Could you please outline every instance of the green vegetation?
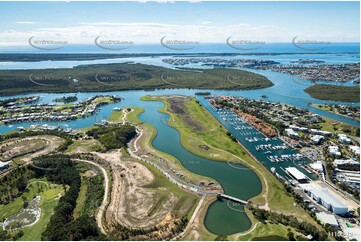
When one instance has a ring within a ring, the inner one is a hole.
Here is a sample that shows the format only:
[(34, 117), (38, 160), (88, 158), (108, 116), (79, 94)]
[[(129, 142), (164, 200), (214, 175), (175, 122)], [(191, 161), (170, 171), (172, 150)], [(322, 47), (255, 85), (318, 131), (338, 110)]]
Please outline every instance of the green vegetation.
[[(49, 92), (77, 92), (127, 90), (150, 90), (158, 88), (171, 88), (218, 89), (236, 89), (234, 90), (265, 88), (273, 85), (267, 78), (258, 74), (240, 70), (228, 69), (208, 69), (201, 72), (193, 72), (171, 69), (155, 66), (139, 64), (123, 64), (84, 65), (68, 69), (24, 70), (0, 70), (0, 95), (12, 95), (22, 93)], [(238, 81), (227, 81), (230, 75)]]
[(332, 85), (318, 84), (307, 88), (304, 91), (314, 98), (324, 100), (342, 101), (345, 102), (360, 102), (360, 87), (358, 86), (338, 86)]
[[(354, 120), (360, 121), (360, 118), (358, 114), (361, 107), (357, 106), (348, 105), (347, 104), (347, 108), (342, 108), (340, 107), (345, 107), (346, 105), (325, 104), (324, 104), (308, 104), (312, 107), (322, 110), (339, 115), (349, 118), (356, 119)], [(351, 115), (347, 115), (350, 113), (351, 113)]]
[[(11, 172), (0, 178), (0, 204), (7, 204), (13, 201), (17, 198), (24, 192), (28, 185), (30, 180), (35, 176), (34, 172), (33, 172), (29, 170), (24, 167), (19, 167), (17, 168)], [(0, 210), (0, 219), (3, 218), (2, 215), (3, 212), (10, 212), (8, 211)]]
[(282, 184), (263, 166), (251, 158), (247, 153), (244, 148), (237, 143), (233, 141), (231, 137), (227, 135), (227, 129), (220, 124), (217, 119), (204, 108), (196, 99), (188, 97), (170, 96), (144, 96), (141, 100), (158, 101), (162, 101), (165, 106), (160, 111), (170, 115), (168, 123), (180, 132), (182, 145), (188, 150), (197, 155), (211, 159), (226, 161), (240, 162), (254, 170), (260, 178), (263, 190), (261, 194), (251, 199), (252, 202), (261, 206), (266, 203), (270, 209), (284, 213), (297, 215), (297, 217), (313, 224), (317, 224), (304, 210), (293, 205), (294, 200), (291, 195), (286, 192)]
[[(36, 174), (25, 167), (21, 167), (13, 171), (2, 178), (2, 186), (12, 187), (12, 201), (0, 204), (0, 221), (1, 221), (10, 216), (17, 214), (22, 208), (27, 206), (28, 202), (35, 198), (36, 196), (40, 196), (40, 203), (41, 215), (39, 220), (33, 225), (29, 227), (22, 228), (20, 234), (9, 233), (8, 231), (2, 231), (4, 232), (0, 237), (5, 236), (9, 238), (24, 240), (41, 240), (41, 235), (49, 221), (54, 208), (58, 203), (59, 199), (64, 193), (66, 188), (59, 185), (48, 182), (46, 178), (35, 178), (29, 179), (30, 177), (34, 177)], [(24, 184), (27, 183), (24, 189), (19, 190), (16, 186), (18, 184)], [(2, 193), (1, 191), (2, 198), (6, 197), (9, 193)], [(17, 182), (19, 179), (21, 182)]]
[(257, 237), (253, 238), (252, 241), (287, 241), (289, 240), (285, 238), (278, 235), (267, 235), (269, 236)]
[(324, 117), (321, 118), (325, 121), (319, 124), (321, 130), (332, 132), (335, 133), (342, 133), (347, 134), (351, 136), (358, 137), (360, 136), (360, 129), (359, 127), (355, 127), (351, 125), (344, 123), (331, 119)]
[(65, 151), (66, 152), (74, 152), (78, 151), (85, 152), (91, 152), (95, 151), (96, 152), (103, 151), (104, 149), (104, 148), (100, 142), (96, 140), (75, 140), (70, 146), (69, 145)]
[(309, 223), (305, 222), (300, 222), (297, 217), (291, 215), (287, 215), (280, 213), (272, 212), (257, 208), (253, 206), (249, 206), (248, 209), (249, 209), (253, 212), (252, 213), (257, 219), (263, 223), (267, 224), (268, 222), (265, 221), (272, 221), (272, 223), (280, 224), (294, 228), (305, 236), (309, 235), (310, 234), (312, 235), (314, 240), (316, 240), (323, 241), (328, 239), (328, 235), (325, 231), (321, 231), (315, 226)]
[(5, 141), (9, 139), (18, 138), (22, 138), (26, 137), (44, 135), (48, 135), (57, 136), (64, 139), (65, 142), (58, 147), (58, 151), (65, 151), (69, 145), (71, 145), (73, 142), (72, 137), (68, 134), (65, 133), (61, 131), (43, 130), (45, 131), (27, 131), (21, 132), (15, 131), (17, 132), (11, 132), (4, 134), (0, 135), (0, 142), (3, 141)]
[(145, 111), (144, 108), (134, 107), (130, 107), (132, 111), (127, 114), (127, 121), (134, 124), (138, 124), (142, 122), (141, 121), (139, 118), (139, 115), (143, 113)]
[(76, 203), (76, 207), (74, 210), (74, 220), (84, 215), (95, 216), (96, 211), (102, 200), (104, 195), (104, 179), (97, 167), (84, 163), (80, 163), (76, 165), (81, 175), (81, 184), (80, 191)]
[(17, 140), (13, 142), (7, 142), (0, 144), (0, 161), (8, 161), (18, 157), (32, 153), (33, 153), (42, 149), (46, 148), (47, 144), (47, 141), (42, 139), (24, 139), (22, 140)]
[(95, 220), (95, 218), (88, 215), (83, 215), (74, 220), (73, 213), (76, 206), (78, 196), (81, 184), (80, 172), (79, 171), (69, 157), (61, 154), (59, 155), (50, 155), (37, 158), (34, 162), (36, 166), (32, 167), (37, 177), (46, 177), (49, 181), (64, 185), (65, 186), (69, 186), (69, 190), (59, 199), (59, 204), (54, 208), (54, 213), (51, 217), (50, 221), (41, 236), (42, 240), (89, 240), (91, 239), (102, 240), (103, 236), (98, 229)]
[[(60, 198), (64, 193), (64, 187), (60, 186), (60, 185), (48, 183), (50, 187), (45, 187), (45, 190), (41, 193), (37, 195), (41, 195), (41, 203), (40, 207), (42, 212), (39, 220), (33, 225), (22, 229), (24, 234), (19, 240), (29, 241), (30, 240), (41, 240), (41, 235), (45, 230), (46, 227), (49, 222), (52, 215), (54, 209), (58, 203)], [(35, 193), (36, 185), (34, 188), (34, 197), (38, 189)], [(34, 179), (33, 183), (37, 185), (41, 185), (41, 183), (34, 183)]]
[(60, 102), (65, 103), (76, 102), (78, 100), (77, 96), (67, 96), (69, 97), (63, 96), (65, 97), (59, 98), (54, 99), (54, 102)]
[(87, 135), (91, 136), (95, 139), (99, 140), (105, 148), (106, 150), (115, 149), (119, 148), (126, 147), (126, 145), (130, 140), (136, 136), (136, 130), (134, 126), (128, 125), (112, 125), (110, 126), (102, 127), (95, 129), (94, 129), (87, 131)]
[(155, 178), (152, 183), (147, 185), (146, 187), (156, 189), (164, 192), (164, 188), (170, 191), (176, 196), (180, 198), (171, 213), (177, 217), (184, 216), (190, 219), (191, 215), (197, 204), (199, 200), (197, 196), (191, 193), (185, 191), (181, 189), (176, 185), (168, 180), (159, 170), (149, 164), (144, 162), (145, 163), (141, 163), (148, 168), (154, 175)]
[(273, 240), (278, 241), (282, 240), (286, 240), (288, 231), (286, 226), (278, 224), (266, 223), (267, 224), (257, 223), (256, 227), (252, 232), (238, 238), (239, 240), (246, 241), (251, 241)]
[(122, 122), (122, 121), (124, 114), (123, 110), (119, 111), (112, 111), (111, 115), (109, 116), (108, 121), (113, 122), (119, 123)]

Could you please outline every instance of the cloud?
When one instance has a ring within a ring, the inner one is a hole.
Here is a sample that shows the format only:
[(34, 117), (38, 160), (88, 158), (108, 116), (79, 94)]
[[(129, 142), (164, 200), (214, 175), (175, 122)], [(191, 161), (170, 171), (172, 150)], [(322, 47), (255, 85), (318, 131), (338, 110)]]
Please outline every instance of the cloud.
[(37, 22), (27, 21), (18, 21), (14, 23), (21, 24), (34, 24)]
[[(180, 24), (152, 23), (144, 23), (140, 22), (136, 23), (112, 22), (85, 22), (77, 23), (70, 27), (42, 28), (34, 28), (30, 31), (26, 31), (6, 30), (0, 33), (0, 44), (9, 43), (17, 44), (22, 43), (26, 45), (30, 37), (34, 36), (34, 39), (43, 40), (60, 40), (67, 41), (71, 44), (94, 44), (94, 39), (99, 36), (104, 39), (112, 40), (131, 41), (135, 43), (160, 43), (160, 39), (165, 36), (167, 40), (176, 40), (197, 41), (201, 43), (225, 43), (226, 39), (231, 36), (235, 40), (246, 40), (272, 42), (291, 42), (293, 37), (297, 35), (301, 36), (302, 33), (295, 33), (286, 29), (282, 29), (277, 26), (271, 25), (253, 25), (245, 23), (240, 23), (224, 25), (214, 22), (205, 21), (199, 24), (188, 24), (184, 25)], [(302, 36), (303, 38), (319, 40), (327, 38), (327, 41), (335, 42), (341, 40), (345, 42), (359, 40), (358, 34), (349, 33), (345, 32), (336, 34), (324, 32), (308, 32), (308, 35)]]

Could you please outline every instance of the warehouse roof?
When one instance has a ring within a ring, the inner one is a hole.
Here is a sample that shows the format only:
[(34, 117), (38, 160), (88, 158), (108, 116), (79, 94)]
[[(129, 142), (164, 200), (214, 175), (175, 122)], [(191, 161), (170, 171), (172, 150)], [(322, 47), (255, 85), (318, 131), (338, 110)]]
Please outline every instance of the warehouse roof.
[(326, 189), (314, 189), (310, 191), (314, 194), (313, 195), (320, 198), (325, 202), (335, 208), (349, 208), (344, 203), (339, 200), (334, 196)]
[(329, 224), (333, 226), (338, 226), (338, 223), (334, 215), (323, 212), (319, 212), (321, 213), (316, 213), (316, 216), (320, 219), (322, 223), (327, 224)]
[(296, 168), (294, 167), (289, 167), (285, 169), (287, 170), (286, 171), (292, 175), (292, 176), (298, 180), (307, 179), (307, 177), (301, 172)]

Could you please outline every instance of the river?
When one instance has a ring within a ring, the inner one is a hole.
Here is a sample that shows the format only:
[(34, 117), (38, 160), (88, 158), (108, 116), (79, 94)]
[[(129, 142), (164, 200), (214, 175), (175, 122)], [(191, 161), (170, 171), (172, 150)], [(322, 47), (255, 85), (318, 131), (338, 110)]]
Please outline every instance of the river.
[[(138, 100), (143, 95), (162, 95), (177, 94), (193, 96), (199, 90), (179, 89), (166, 89), (151, 91), (121, 91), (97, 93), (76, 93), (79, 100), (98, 94), (118, 95), (126, 98), (122, 102), (101, 107), (98, 113), (94, 116), (67, 122), (56, 123), (61, 127), (77, 129), (90, 126), (101, 119), (109, 116), (114, 107), (136, 106), (145, 108), (145, 112), (139, 117), (144, 121), (149, 123), (156, 127), (158, 132), (153, 142), (155, 148), (174, 156), (183, 164), (185, 168), (195, 173), (213, 178), (221, 184), (226, 194), (246, 200), (259, 194), (262, 188), (260, 180), (254, 172), (240, 165), (234, 166), (224, 162), (215, 161), (199, 157), (185, 150), (181, 143), (178, 131), (161, 121), (163, 117), (167, 120), (168, 116), (157, 111), (163, 104), (159, 102), (145, 102)], [(216, 95), (228, 95), (259, 99), (261, 95), (268, 95), (268, 100), (285, 103), (308, 110), (321, 115), (359, 127), (360, 123), (354, 120), (310, 107), (308, 104), (332, 103), (328, 101), (316, 100), (303, 91), (310, 84), (306, 80), (286, 74), (269, 71), (253, 71), (263, 75), (273, 82), (274, 86), (264, 89), (239, 91), (209, 90), (204, 90)], [(209, 208), (205, 220), (205, 226), (211, 232), (217, 234), (230, 234), (244, 231), (250, 228), (251, 223), (243, 210), (244, 206), (225, 200), (221, 202), (215, 202)], [(294, 161), (278, 164), (270, 164), (264, 154), (255, 151), (255, 146), (246, 142), (244, 135), (237, 131), (233, 125), (222, 120), (202, 97), (197, 97), (209, 111), (225, 125), (237, 138), (243, 144), (268, 168), (275, 165), (278, 173), (283, 174), (280, 169), (283, 165), (294, 164)], [(55, 98), (73, 94), (68, 93), (46, 94), (28, 94), (24, 96), (38, 95), (42, 97), (39, 103), (52, 103)], [(8, 126), (0, 125), (0, 133), (4, 133), (15, 129), (20, 126), (28, 127), (32, 123), (24, 123)], [(295, 153), (292, 149), (284, 151), (278, 151), (277, 155)], [(260, 133), (252, 135), (256, 137), (261, 137)], [(281, 141), (275, 140), (274, 145)], [(159, 62), (158, 60), (154, 60), (153, 64)], [(39, 121), (40, 125), (45, 123)], [(360, 103), (353, 103), (354, 106)]]

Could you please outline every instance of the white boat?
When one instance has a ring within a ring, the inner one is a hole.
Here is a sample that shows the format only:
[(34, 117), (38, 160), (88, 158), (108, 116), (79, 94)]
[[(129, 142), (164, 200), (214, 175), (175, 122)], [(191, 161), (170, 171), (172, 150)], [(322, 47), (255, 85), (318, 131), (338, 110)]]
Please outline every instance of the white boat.
[(271, 172), (274, 173), (275, 173), (275, 169), (276, 171), (275, 167), (271, 167)]

